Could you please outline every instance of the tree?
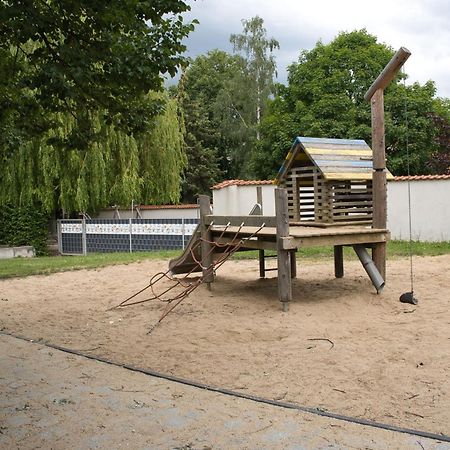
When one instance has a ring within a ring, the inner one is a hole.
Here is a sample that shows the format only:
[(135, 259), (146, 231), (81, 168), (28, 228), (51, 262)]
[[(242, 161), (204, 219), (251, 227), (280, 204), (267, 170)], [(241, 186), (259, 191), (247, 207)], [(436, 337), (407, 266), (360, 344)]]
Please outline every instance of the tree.
[(154, 118), (151, 129), (136, 136), (131, 136), (104, 122), (102, 114), (91, 114), (89, 118), (95, 133), (100, 136), (100, 140), (81, 148), (61, 148), (50, 143), (56, 139), (63, 142), (73, 131), (76, 121), (69, 113), (58, 113), (51, 119), (59, 124), (52, 130), (21, 145), (3, 164), (0, 182), (0, 205), (36, 205), (44, 211), (51, 212), (61, 208), (67, 213), (82, 211), (91, 212), (108, 205), (129, 205), (131, 201), (156, 204), (168, 202), (173, 203), (179, 200), (181, 173), (185, 164), (185, 158), (183, 146), (183, 135), (178, 115), (178, 104), (164, 93), (148, 95), (150, 102), (156, 100), (164, 105), (159, 115)]
[(435, 139), (438, 149), (431, 153), (427, 166), (432, 174), (450, 174), (450, 100), (437, 98), (435, 102), (434, 112), (430, 113), (430, 117), (437, 131)]
[[(318, 42), (313, 50), (301, 52), (298, 62), (289, 67), (288, 86), (278, 86), (277, 95), (270, 105), (268, 114), (261, 124), (262, 139), (252, 163), (256, 176), (269, 177), (274, 175), (296, 135), (343, 138), (363, 139), (370, 143), (371, 132), (370, 106), (363, 98), (365, 92), (393, 55), (393, 50), (385, 45), (378, 43), (376, 37), (363, 30), (339, 34), (328, 46)], [(409, 146), (411, 154), (411, 173), (426, 173), (426, 165), (431, 153), (437, 149), (435, 137), (436, 129), (430, 117), (435, 107), (435, 88), (432, 82), (405, 87), (400, 84), (403, 74), (385, 90), (386, 146), (388, 166), (394, 173), (399, 175), (406, 173), (406, 141), (405, 100), (407, 105)]]
[(179, 84), (182, 100), (182, 107), (186, 132), (186, 150), (188, 157), (188, 163), (183, 184), (183, 198), (191, 202), (196, 194), (209, 192), (210, 186), (225, 177), (234, 177), (240, 172), (240, 156), (246, 141), (247, 126), (240, 112), (243, 99), (235, 88), (242, 74), (243, 60), (238, 56), (233, 56), (223, 51), (213, 50), (194, 59), (186, 71)]
[(223, 178), (247, 178), (249, 174), (248, 163), (256, 141), (259, 137), (259, 125), (265, 111), (267, 101), (272, 91), (275, 71), (275, 61), (272, 51), (279, 46), (276, 40), (267, 38), (262, 19), (255, 16), (252, 20), (243, 20), (243, 34), (231, 35), (230, 40), (234, 44), (235, 55), (230, 55), (223, 51), (215, 50), (196, 58), (186, 71), (183, 86), (184, 91), (183, 106), (186, 128), (186, 138), (188, 159), (183, 190), (183, 197), (191, 201), (196, 193), (207, 193), (211, 185)]
[(70, 114), (75, 120), (69, 135), (64, 134), (65, 141), (60, 146), (84, 147), (90, 145), (97, 136), (91, 121), (92, 114), (101, 114), (106, 122), (128, 133), (146, 131), (151, 125), (151, 119), (164, 105), (157, 97), (151, 102), (146, 96), (148, 92), (162, 90), (163, 74), (174, 75), (185, 60), (181, 53), (186, 49), (182, 41), (193, 28), (193, 23), (185, 24), (181, 14), (191, 8), (183, 0), (112, 0), (107, 2), (100, 0), (1, 0), (0, 5), (0, 73), (2, 77), (0, 85), (0, 141), (3, 157), (7, 157), (19, 143), (38, 137), (59, 125), (53, 114)]
[(260, 140), (259, 131), (259, 127), (261, 123), (261, 118), (264, 112), (267, 100), (273, 92), (273, 79), (276, 74), (276, 65), (273, 51), (279, 48), (279, 42), (273, 38), (267, 38), (266, 30), (263, 25), (264, 21), (258, 15), (251, 19), (242, 21), (244, 29), (242, 34), (231, 34), (230, 41), (234, 47), (234, 51), (242, 54), (246, 62), (246, 72), (248, 79), (249, 97), (254, 116), (253, 122), (256, 126), (256, 139)]

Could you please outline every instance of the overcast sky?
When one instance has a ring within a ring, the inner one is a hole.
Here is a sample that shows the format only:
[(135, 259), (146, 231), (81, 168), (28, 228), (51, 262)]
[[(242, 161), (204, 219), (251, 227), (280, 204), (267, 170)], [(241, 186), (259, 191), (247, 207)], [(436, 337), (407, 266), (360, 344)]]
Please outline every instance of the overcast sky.
[(409, 76), (408, 83), (418, 81), (422, 84), (430, 79), (436, 82), (437, 96), (450, 97), (450, 0), (379, 0), (375, 1), (355, 0), (207, 0), (187, 0), (193, 10), (185, 17), (189, 19), (196, 18), (201, 22), (186, 42), (189, 56), (194, 57), (216, 48), (231, 52), (229, 41), (230, 34), (242, 32), (242, 19), (249, 19), (257, 15), (263, 18), (268, 37), (273, 37), (279, 41), (281, 49), (276, 52), (278, 72), (278, 81), (286, 83), (286, 67), (298, 59), (301, 50), (313, 48), (319, 39), (327, 45), (339, 32), (365, 28), (381, 42), (391, 46), (395, 51), (403, 45), (413, 53), (404, 67)]

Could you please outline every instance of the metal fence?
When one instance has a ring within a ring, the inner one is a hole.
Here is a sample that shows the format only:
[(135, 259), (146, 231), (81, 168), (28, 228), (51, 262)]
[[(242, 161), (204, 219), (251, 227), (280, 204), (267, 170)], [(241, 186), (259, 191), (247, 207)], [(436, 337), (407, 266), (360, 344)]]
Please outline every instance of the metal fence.
[(60, 219), (58, 223), (58, 242), (59, 252), (64, 255), (83, 254), (98, 252), (128, 252), (175, 249), (184, 249), (198, 224), (198, 219)]

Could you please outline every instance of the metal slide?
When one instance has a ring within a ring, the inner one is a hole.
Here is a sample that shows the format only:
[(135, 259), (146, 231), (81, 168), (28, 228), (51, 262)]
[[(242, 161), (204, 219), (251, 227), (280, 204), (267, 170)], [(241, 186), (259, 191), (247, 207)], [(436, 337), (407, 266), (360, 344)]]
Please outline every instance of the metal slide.
[[(201, 239), (200, 225), (197, 225), (188, 244), (183, 252), (181, 256), (180, 256), (169, 261), (169, 268), (172, 274), (180, 274), (192, 272), (200, 272), (203, 270), (196, 261), (192, 257), (191, 250), (194, 246)], [(195, 249), (194, 254), (198, 261), (201, 261), (201, 246), (198, 245)]]

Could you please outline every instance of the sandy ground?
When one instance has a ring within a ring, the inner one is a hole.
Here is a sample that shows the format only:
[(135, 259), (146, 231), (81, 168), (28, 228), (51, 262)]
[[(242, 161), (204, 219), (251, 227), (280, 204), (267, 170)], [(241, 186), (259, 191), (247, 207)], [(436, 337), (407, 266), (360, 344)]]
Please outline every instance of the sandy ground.
[(163, 305), (153, 302), (118, 310), (107, 310), (147, 283), (149, 276), (167, 267), (167, 261), (152, 261), (97, 270), (71, 272), (0, 281), (0, 325), (5, 331), (79, 350), (114, 360), (256, 395), (323, 409), (343, 414), (436, 433), (450, 434), (450, 256), (416, 258), (416, 292), (420, 302), (417, 307), (398, 303), (398, 296), (409, 289), (409, 265), (406, 259), (388, 262), (388, 284), (382, 294), (377, 296), (360, 264), (356, 261), (346, 263), (346, 277), (334, 280), (332, 263), (298, 264), (298, 279), (294, 281), (294, 296), (289, 313), (282, 313), (277, 298), (276, 278), (258, 280), (257, 261), (228, 261), (220, 270), (211, 293), (202, 285), (148, 336), (147, 331), (159, 318)]
[(420, 437), (383, 430), (316, 416), (210, 392), (148, 376), (65, 353), (43, 346), (0, 335), (0, 352), (3, 356), (0, 384), (2, 407), (0, 411), (0, 448), (5, 449), (105, 449), (128, 448), (195, 450), (227, 449), (410, 449), (444, 450), (446, 444)]

